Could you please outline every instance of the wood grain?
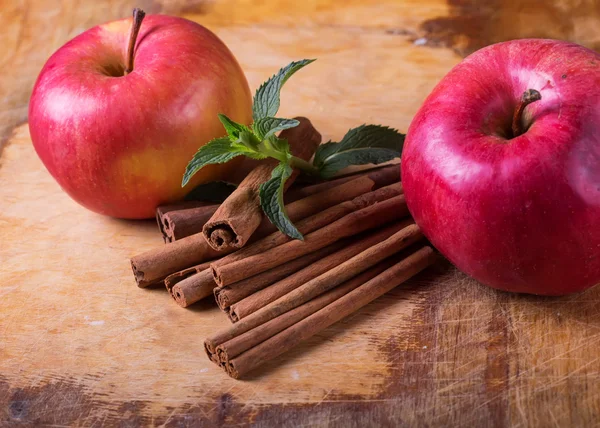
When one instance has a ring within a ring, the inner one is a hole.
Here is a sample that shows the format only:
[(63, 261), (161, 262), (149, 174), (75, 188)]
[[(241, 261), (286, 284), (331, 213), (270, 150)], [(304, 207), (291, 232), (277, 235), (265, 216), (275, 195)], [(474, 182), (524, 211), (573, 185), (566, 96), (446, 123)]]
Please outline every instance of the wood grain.
[[(77, 426), (116, 425), (218, 426), (254, 423), (258, 426), (496, 426), (500, 427), (597, 426), (600, 415), (600, 354), (600, 288), (563, 299), (510, 295), (484, 288), (447, 265), (437, 266), (279, 358), (244, 381), (230, 380), (203, 356), (202, 339), (229, 321), (214, 305), (204, 303), (189, 311), (176, 307), (164, 290), (138, 290), (128, 264), (129, 257), (163, 243), (153, 222), (126, 222), (100, 217), (76, 205), (55, 184), (34, 154), (25, 123), (29, 92), (44, 61), (59, 45), (92, 25), (130, 14), (133, 2), (121, 0), (43, 2), (0, 0), (0, 148), (0, 293), (0, 424)], [(600, 8), (597, 0), (498, 0), (482, 3), (475, 0), (337, 1), (333, 0), (277, 1), (226, 0), (204, 1), (136, 1), (146, 11), (178, 14), (209, 26), (230, 46), (242, 65), (253, 88), (281, 66), (294, 59), (316, 57), (320, 59), (293, 78), (283, 92), (281, 115), (310, 117), (326, 139), (338, 138), (351, 126), (375, 121), (406, 130), (414, 113), (436, 82), (465, 54), (485, 44), (513, 37), (540, 36), (568, 38), (598, 49), (600, 41)]]

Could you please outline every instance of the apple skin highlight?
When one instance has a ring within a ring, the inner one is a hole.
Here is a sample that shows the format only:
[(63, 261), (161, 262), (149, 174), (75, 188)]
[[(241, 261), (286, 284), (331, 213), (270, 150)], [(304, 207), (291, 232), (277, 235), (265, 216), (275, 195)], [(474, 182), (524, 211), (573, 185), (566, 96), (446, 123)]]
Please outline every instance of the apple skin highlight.
[[(410, 125), (402, 157), (402, 180), (409, 210), (426, 236), (439, 251), (461, 270), (486, 285), (502, 290), (543, 295), (562, 295), (582, 291), (600, 282), (600, 54), (578, 45), (556, 40), (526, 39), (501, 43), (484, 48), (468, 57), (453, 69), (432, 91)], [(542, 99), (527, 106), (522, 117), (523, 134), (513, 137), (510, 130), (513, 113), (524, 91), (529, 89), (539, 90)]]
[(72, 198), (90, 210), (114, 217), (135, 219), (153, 217), (156, 206), (180, 199), (197, 184), (225, 178), (237, 162), (203, 168), (185, 188), (180, 187), (186, 165), (201, 145), (226, 133), (216, 115), (222, 113), (241, 123), (252, 123), (252, 97), (244, 74), (231, 52), (212, 32), (193, 22), (180, 18), (161, 15), (149, 15), (144, 19), (136, 42), (133, 71), (124, 76), (125, 59), (132, 18), (97, 26), (74, 38), (53, 54), (42, 69), (34, 88), (29, 107), (29, 127), (35, 150), (50, 173)]

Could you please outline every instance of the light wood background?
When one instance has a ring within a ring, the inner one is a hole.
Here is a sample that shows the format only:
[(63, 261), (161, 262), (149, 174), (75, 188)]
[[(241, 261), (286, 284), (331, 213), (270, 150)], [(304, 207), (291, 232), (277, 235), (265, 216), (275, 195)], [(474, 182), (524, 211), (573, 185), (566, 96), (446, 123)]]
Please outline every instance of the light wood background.
[(600, 2), (596, 0), (390, 0), (138, 1), (112, 0), (46, 1), (0, 0), (0, 426), (12, 424), (65, 426), (138, 425), (196, 426), (255, 424), (259, 426), (452, 426), (579, 427), (600, 425), (600, 287), (565, 299), (511, 295), (489, 290), (443, 263), (289, 352), (243, 381), (233, 381), (206, 360), (202, 347), (203, 337), (228, 321), (209, 301), (186, 311), (176, 306), (163, 290), (140, 290), (135, 286), (127, 259), (162, 242), (152, 222), (123, 222), (94, 215), (75, 204), (55, 184), (33, 152), (26, 123), (27, 104), (33, 82), (47, 57), (68, 39), (96, 24), (130, 15), (133, 5), (150, 12), (177, 14), (208, 26), (228, 44), (246, 71), (252, 89), (289, 60), (317, 57), (318, 61), (295, 76), (284, 90), (281, 115), (308, 115), (326, 138), (338, 138), (350, 127), (363, 123), (380, 123), (406, 130), (417, 108), (438, 80), (465, 55), (484, 45), (509, 38), (536, 36), (565, 38), (600, 50)]

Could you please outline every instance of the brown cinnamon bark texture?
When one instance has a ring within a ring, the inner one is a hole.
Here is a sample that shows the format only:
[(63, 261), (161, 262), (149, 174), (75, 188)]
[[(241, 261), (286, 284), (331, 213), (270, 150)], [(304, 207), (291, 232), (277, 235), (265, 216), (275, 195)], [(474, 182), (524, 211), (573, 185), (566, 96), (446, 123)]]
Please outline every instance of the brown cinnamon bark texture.
[[(296, 225), (302, 233), (308, 233), (321, 227), (357, 209), (387, 198), (400, 194), (402, 190), (400, 182), (371, 192), (367, 192), (378, 184), (371, 179), (362, 178), (358, 181), (352, 181), (353, 185), (339, 186), (291, 203), (286, 207), (291, 220), (295, 222), (303, 219), (299, 215), (312, 215), (312, 219), (307, 222), (300, 222)], [(130, 259), (138, 287), (145, 287), (162, 283), (168, 275), (190, 267), (231, 253), (233, 249), (217, 251), (210, 247), (202, 234), (195, 234), (146, 252)], [(263, 246), (270, 239), (275, 242), (272, 246), (278, 245), (289, 240), (284, 234), (277, 232), (269, 236), (268, 240), (261, 242)], [(261, 237), (259, 233), (266, 233), (267, 227), (255, 233), (257, 240)], [(330, 207), (336, 202), (341, 199), (349, 202)], [(245, 256), (245, 248), (235, 253), (241, 253), (241, 258)], [(261, 251), (263, 247), (259, 247), (257, 251)]]
[(218, 286), (225, 286), (247, 278), (275, 267), (322, 248), (343, 238), (355, 235), (364, 231), (387, 224), (403, 217), (408, 214), (404, 194), (383, 201), (351, 213), (315, 231), (304, 236), (304, 241), (295, 240), (286, 242), (276, 247), (271, 247), (266, 251), (243, 258), (227, 264), (223, 264), (226, 257), (210, 265)]
[(198, 201), (182, 201), (182, 202), (171, 204), (166, 205), (162, 205), (156, 208), (156, 219), (159, 230), (165, 242), (169, 242), (166, 237), (166, 230), (169, 226), (164, 219), (164, 217), (167, 213), (179, 210), (189, 209), (194, 208), (206, 206), (207, 204), (206, 202)]
[(226, 254), (212, 249), (207, 243), (203, 235), (199, 233), (173, 242), (146, 252), (136, 256), (131, 259), (131, 266), (138, 286), (143, 288), (163, 283), (165, 278), (171, 274), (201, 263), (210, 260), (215, 259)]
[[(326, 209), (367, 193), (378, 187), (376, 182), (368, 177), (361, 177), (342, 184), (338, 186), (313, 195), (308, 196), (298, 201), (289, 204), (286, 208), (289, 218), (303, 219), (307, 217), (318, 213)], [(256, 231), (256, 236), (265, 236), (278, 230), (270, 221), (265, 217)]]
[(305, 283), (338, 266), (342, 263), (382, 241), (407, 226), (413, 223), (411, 219), (390, 225), (379, 230), (365, 232), (334, 253), (315, 262), (301, 270), (231, 305), (229, 312), (229, 317), (234, 323), (246, 317)]
[[(276, 161), (269, 160), (250, 172), (233, 193), (228, 197), (204, 226), (203, 232), (210, 246), (216, 250), (238, 249), (246, 244), (263, 219), (263, 213), (260, 205), (259, 192), (259, 186), (270, 179), (272, 171), (277, 165)], [(299, 117), (295, 119), (301, 123), (296, 127), (282, 131), (279, 137), (288, 140), (292, 154), (307, 161), (312, 157), (321, 140), (321, 136), (307, 118)], [(292, 185), (299, 171), (295, 171), (287, 181), (286, 186)]]
[[(300, 221), (296, 225), (297, 229), (303, 234), (309, 234), (322, 228), (352, 213), (370, 206), (379, 202), (393, 198), (402, 194), (402, 187), (401, 183), (396, 183), (361, 195), (351, 200), (346, 201), (317, 213)], [(223, 266), (242, 260), (249, 257), (261, 254), (268, 250), (291, 241), (289, 237), (279, 232), (275, 232), (239, 251), (215, 261), (211, 266), (214, 272), (218, 272)], [(400, 218), (408, 213), (405, 205), (398, 210), (398, 218)], [(218, 278), (216, 280), (218, 286), (225, 286), (238, 281), (233, 281), (225, 283), (220, 282)], [(322, 193), (335, 192), (337, 188), (334, 188)], [(348, 186), (352, 188), (355, 186)]]
[(400, 165), (397, 164), (387, 166), (378, 168), (373, 168), (366, 171), (341, 177), (336, 179), (325, 181), (321, 183), (310, 185), (293, 189), (290, 189), (289, 196), (298, 199), (304, 198), (311, 195), (325, 191), (342, 184), (360, 177), (366, 176), (376, 182), (376, 187), (382, 187), (400, 181)]
[[(222, 347), (221, 357), (225, 362), (220, 364), (232, 378), (238, 378), (267, 361), (274, 358), (295, 346), (302, 341), (316, 334), (336, 322), (347, 316), (404, 282), (430, 265), (435, 261), (435, 254), (431, 247), (425, 246), (410, 255), (365, 283), (347, 293), (313, 313), (311, 308), (307, 309), (300, 306), (294, 309), (299, 312), (305, 311), (311, 314), (305, 317), (291, 313), (283, 314), (280, 322), (284, 325), (290, 322), (285, 318), (297, 316), (300, 320), (271, 337), (254, 346), (234, 357), (230, 357), (226, 351), (226, 347)], [(214, 342), (211, 346), (205, 343), (206, 350), (212, 360), (219, 363), (219, 359), (216, 355)], [(265, 327), (259, 328), (272, 328), (272, 324)], [(258, 331), (258, 335), (268, 335)], [(279, 330), (278, 326), (272, 330)], [(222, 345), (225, 341), (217, 345)]]
[(342, 240), (315, 252), (296, 259), (287, 263), (226, 287), (215, 287), (214, 290), (215, 299), (219, 307), (229, 315), (229, 307), (256, 292), (316, 262), (340, 249), (350, 241)]
[[(201, 232), (204, 225), (217, 209), (217, 204), (209, 202), (190, 201), (178, 204), (162, 206), (157, 208), (157, 222), (162, 235), (165, 242), (171, 242)], [(337, 187), (338, 191), (324, 193), (323, 196), (327, 195), (331, 200), (332, 204), (342, 202), (341, 197), (347, 190), (340, 185), (354, 180), (354, 186), (360, 186), (367, 182), (366, 177), (374, 184), (371, 190), (392, 184), (399, 181), (399, 165), (390, 165), (390, 166), (368, 170), (364, 172), (350, 175), (317, 184), (291, 189), (285, 194), (286, 206), (293, 202)], [(263, 218), (261, 224), (254, 235), (259, 235), (263, 233), (270, 233), (276, 230), (267, 218)], [(310, 200), (306, 200), (303, 206), (307, 207), (311, 206), (313, 210), (315, 205)], [(337, 202), (333, 199), (338, 196)], [(358, 192), (357, 187), (353, 191)], [(317, 202), (323, 204), (322, 200)], [(360, 177), (364, 179), (359, 181)]]
[(219, 361), (224, 363), (257, 345), (326, 306), (354, 289), (362, 285), (395, 264), (401, 260), (400, 255), (395, 255), (384, 260), (373, 267), (327, 292), (290, 311), (236, 337), (217, 346), (216, 349)]
[(210, 269), (208, 268), (184, 279), (176, 283), (171, 290), (171, 294), (179, 306), (183, 307), (187, 307), (200, 300), (213, 294), (214, 282)]
[[(214, 353), (215, 347), (220, 344), (261, 325), (299, 306), (348, 280), (378, 263), (388, 257), (398, 252), (422, 238), (422, 234), (417, 225), (411, 224), (396, 233), (384, 241), (379, 243), (351, 258), (334, 268), (293, 290), (284, 296), (265, 306), (225, 330), (221, 331), (206, 339), (205, 343), (208, 351)], [(377, 205), (386, 204), (392, 199)], [(361, 216), (364, 220), (367, 216)]]
[[(136, 256), (131, 259), (132, 268), (137, 285), (142, 288), (163, 283), (164, 279), (171, 274), (229, 253), (237, 249), (232, 247), (217, 251), (208, 244), (202, 233), (198, 233), (178, 240), (161, 247), (151, 250)], [(304, 132), (294, 134), (286, 134), (292, 151), (295, 151), (295, 147), (299, 148), (306, 145), (306, 141), (299, 139), (305, 137)], [(257, 210), (260, 210), (259, 201), (254, 201)], [(305, 130), (307, 125), (304, 119), (301, 124)], [(260, 165), (256, 168), (264, 171), (264, 165)]]
[[(313, 213), (320, 207), (328, 207), (357, 194), (364, 194), (376, 185), (375, 181), (367, 177), (361, 177), (339, 186), (335, 189), (314, 195), (308, 197), (290, 204), (287, 212), (291, 219), (302, 218)], [(208, 291), (210, 285), (204, 275), (195, 280), (191, 278), (186, 279), (186, 283), (181, 285), (178, 290), (183, 297), (178, 298), (173, 294), (175, 299), (180, 306), (186, 307), (211, 294)], [(257, 231), (258, 235), (263, 235), (276, 228), (269, 222), (265, 227), (260, 227)], [(383, 190), (381, 189), (380, 194), (386, 194), (390, 195), (399, 193), (399, 190), (387, 189)], [(279, 232), (275, 232), (279, 240), (284, 242), (290, 239)], [(264, 278), (260, 278), (252, 287), (259, 286)], [(260, 271), (257, 275), (264, 273)], [(293, 268), (293, 262), (290, 268)]]
[(211, 262), (207, 262), (202, 264), (194, 266), (172, 274), (165, 278), (164, 282), (167, 290), (172, 295), (172, 288), (178, 283), (196, 274), (205, 270), (210, 267)]
[[(335, 202), (341, 198), (344, 199), (348, 195), (356, 193), (364, 192), (373, 187), (374, 183), (373, 180), (367, 177), (361, 177), (357, 179), (343, 184), (339, 188), (340, 192), (325, 192), (325, 196), (332, 194), (331, 198), (323, 197), (319, 197), (320, 194), (314, 195), (296, 203), (290, 204), (290, 212), (293, 218), (301, 217), (314, 211), (316, 206), (319, 206), (319, 198), (324, 205), (329, 205)], [(178, 285), (177, 289), (172, 288), (172, 294), (176, 302), (182, 307), (186, 307), (212, 294), (212, 290), (213, 282), (208, 281), (206, 271), (195, 275), (197, 278), (192, 277), (187, 278)], [(286, 264), (290, 266), (282, 266), (280, 270), (276, 268), (258, 272), (254, 275), (259, 277), (257, 281), (252, 281), (252, 277), (244, 278), (244, 280), (251, 284), (252, 288), (260, 286), (266, 278), (260, 276), (267, 274), (270, 270), (272, 275), (281, 275), (282, 270), (291, 273), (297, 270), (296, 266), (305, 262), (293, 260)], [(394, 187), (379, 189), (378, 194), (389, 196), (395, 195), (399, 193), (401, 187), (398, 182)], [(277, 231), (276, 236), (284, 242), (290, 240), (286, 236)], [(365, 200), (377, 200), (372, 197)], [(228, 315), (231, 315), (230, 311), (226, 311)], [(275, 241), (267, 241), (271, 244)], [(271, 283), (277, 280), (274, 278)], [(216, 301), (219, 302), (219, 296)], [(305, 255), (309, 256), (310, 252)]]
[(162, 215), (163, 232), (163, 238), (166, 243), (172, 242), (197, 233), (201, 232), (204, 225), (212, 216), (219, 206), (216, 204), (207, 204), (209, 205), (191, 208), (175, 210), (166, 213)]

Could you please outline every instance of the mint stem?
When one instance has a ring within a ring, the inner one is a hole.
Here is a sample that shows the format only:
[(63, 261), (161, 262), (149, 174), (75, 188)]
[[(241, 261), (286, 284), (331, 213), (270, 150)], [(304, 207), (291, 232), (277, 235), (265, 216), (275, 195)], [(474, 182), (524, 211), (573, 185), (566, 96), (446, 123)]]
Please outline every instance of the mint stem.
[(310, 163), (300, 158), (293, 156), (289, 159), (289, 164), (292, 168), (299, 169), (311, 175), (319, 176), (320, 174), (319, 169), (314, 166)]

